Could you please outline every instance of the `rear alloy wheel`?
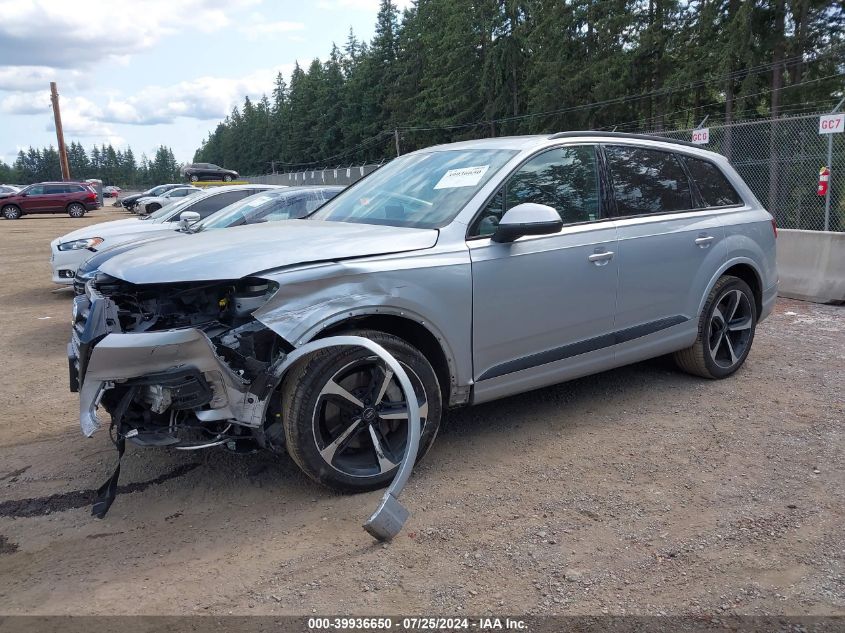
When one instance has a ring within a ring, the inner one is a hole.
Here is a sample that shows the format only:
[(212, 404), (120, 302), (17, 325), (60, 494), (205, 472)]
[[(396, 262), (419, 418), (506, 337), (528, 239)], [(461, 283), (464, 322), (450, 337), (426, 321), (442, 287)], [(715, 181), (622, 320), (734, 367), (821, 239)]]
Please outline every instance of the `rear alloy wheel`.
[(224, 175), (223, 180), (226, 182), (230, 182), (233, 180), (232, 176), (227, 174), (228, 175)]
[(749, 286), (742, 279), (727, 275), (720, 278), (710, 292), (700, 319), (698, 336), (693, 346), (675, 353), (675, 360), (684, 371), (707, 378), (723, 378), (732, 374), (741, 367), (750, 351), (756, 328), (757, 311), (753, 294)]
[[(403, 458), (407, 444), (408, 412), (405, 397), (393, 372), (376, 356), (362, 348), (338, 347), (315, 353), (305, 359), (286, 377), (281, 391), (286, 447), (290, 456), (308, 476), (320, 483), (341, 491), (365, 491), (382, 487), (392, 480)], [(434, 441), (441, 419), (441, 394), (436, 374), (428, 361), (419, 351), (398, 337), (375, 331), (360, 331), (347, 333), (366, 337), (385, 347), (397, 360), (409, 376), (419, 403), (422, 429), (418, 459), (422, 457)]]
[(20, 218), (22, 214), (20, 208), (14, 205), (6, 205), (2, 207), (2, 213), (3, 217), (9, 220), (14, 220)]
[(70, 217), (75, 218), (81, 218), (85, 216), (86, 210), (82, 204), (78, 203), (71, 203), (67, 208), (67, 212)]

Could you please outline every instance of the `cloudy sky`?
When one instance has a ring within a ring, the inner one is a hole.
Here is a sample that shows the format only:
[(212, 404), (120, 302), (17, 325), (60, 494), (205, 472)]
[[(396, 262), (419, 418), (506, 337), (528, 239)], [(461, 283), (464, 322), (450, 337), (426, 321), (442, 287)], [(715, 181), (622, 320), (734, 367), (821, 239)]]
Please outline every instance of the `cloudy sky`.
[(0, 0), (0, 159), (11, 163), (20, 148), (45, 146), (56, 141), (49, 95), (49, 81), (58, 81), (66, 141), (78, 140), (87, 148), (104, 142), (122, 146), (131, 145), (137, 156), (152, 153), (159, 144), (171, 145), (179, 161), (189, 161), (202, 139), (246, 94), (256, 98), (271, 91), (273, 79), (280, 70), (288, 78), (296, 60), (306, 67), (314, 57), (326, 58), (333, 41), (342, 47), (351, 26), (360, 39), (371, 39), (379, 0)]

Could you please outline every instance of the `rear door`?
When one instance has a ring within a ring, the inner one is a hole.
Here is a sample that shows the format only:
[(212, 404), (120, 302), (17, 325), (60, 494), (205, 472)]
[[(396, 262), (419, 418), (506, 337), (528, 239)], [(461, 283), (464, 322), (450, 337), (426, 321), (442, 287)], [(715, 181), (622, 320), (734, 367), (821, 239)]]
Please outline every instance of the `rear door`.
[(690, 181), (683, 159), (678, 153), (652, 147), (620, 144), (604, 146), (604, 151), (614, 198), (618, 244), (619, 283), (616, 320), (618, 342), (623, 343), (644, 337), (684, 323), (693, 326), (704, 293), (713, 275), (726, 258), (724, 232), (717, 214), (703, 203), (697, 190)]
[[(613, 332), (617, 281), (616, 230), (612, 220), (605, 215), (598, 147), (593, 145), (574, 145), (547, 150), (530, 159), (512, 175), (483, 210), (470, 229), (468, 243), (472, 264), (473, 294), (473, 361), (478, 401), (560, 381), (571, 367), (586, 362), (592, 354), (612, 354), (609, 335)], [(511, 243), (497, 243), (489, 239), (506, 210), (526, 201), (554, 206), (565, 223), (557, 234), (522, 237)]]

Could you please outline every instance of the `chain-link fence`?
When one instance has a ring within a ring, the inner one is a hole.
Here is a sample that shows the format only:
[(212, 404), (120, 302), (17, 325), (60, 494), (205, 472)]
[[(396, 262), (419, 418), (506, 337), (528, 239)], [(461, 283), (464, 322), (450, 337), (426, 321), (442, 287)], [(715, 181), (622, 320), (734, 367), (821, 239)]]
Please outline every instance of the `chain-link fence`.
[[(819, 115), (804, 115), (794, 117), (749, 121), (709, 127), (709, 142), (702, 147), (725, 155), (764, 206), (773, 214), (780, 228), (818, 230), (845, 231), (845, 134), (819, 134)], [(819, 170), (824, 166), (829, 167), (832, 173), (830, 185), (830, 202), (827, 223), (825, 216), (825, 197), (818, 195)], [(671, 131), (652, 131), (648, 133), (680, 140), (691, 141), (693, 129)], [(828, 139), (832, 142), (832, 165), (828, 165)]]
[[(709, 127), (709, 142), (702, 147), (725, 155), (764, 206), (773, 214), (781, 228), (818, 230), (845, 231), (845, 134), (819, 135), (819, 114), (742, 122)], [(375, 164), (257, 176), (249, 178), (250, 182), (288, 185), (351, 184), (380, 166)], [(823, 165), (831, 169), (829, 209), (826, 214), (825, 197), (818, 195), (819, 170)], [(689, 141), (692, 137), (693, 128), (670, 131), (642, 131), (648, 134)], [(828, 164), (828, 140), (832, 143), (832, 164)]]

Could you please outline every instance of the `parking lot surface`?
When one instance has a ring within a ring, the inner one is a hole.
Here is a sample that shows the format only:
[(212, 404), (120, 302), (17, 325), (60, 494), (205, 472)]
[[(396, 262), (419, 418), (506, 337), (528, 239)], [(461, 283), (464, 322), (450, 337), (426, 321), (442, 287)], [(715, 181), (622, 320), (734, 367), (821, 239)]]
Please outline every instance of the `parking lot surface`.
[(401, 534), (389, 545), (376, 544), (360, 527), (380, 498), (380, 492), (340, 497), (305, 479), (289, 459), (268, 454), (234, 455), (218, 449), (189, 453), (129, 447), (123, 461), (122, 492), (104, 521), (89, 516), (93, 492), (111, 473), (117, 456), (105, 430), (86, 440), (79, 431), (77, 396), (68, 392), (65, 347), (69, 334), (70, 292), (53, 293), (48, 264), (50, 239), (86, 224), (127, 216), (108, 206), (79, 221), (56, 215), (0, 222), (0, 340), (5, 368), (0, 394), (0, 614), (54, 614), (404, 614), (409, 615), (552, 614), (845, 614), (845, 566), (843, 380), (845, 373), (845, 308), (783, 300), (759, 330), (748, 362), (734, 377), (718, 382), (689, 377), (663, 358), (450, 414), (434, 448), (416, 469), (402, 500), (413, 513)]

